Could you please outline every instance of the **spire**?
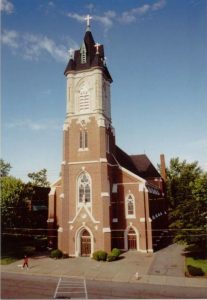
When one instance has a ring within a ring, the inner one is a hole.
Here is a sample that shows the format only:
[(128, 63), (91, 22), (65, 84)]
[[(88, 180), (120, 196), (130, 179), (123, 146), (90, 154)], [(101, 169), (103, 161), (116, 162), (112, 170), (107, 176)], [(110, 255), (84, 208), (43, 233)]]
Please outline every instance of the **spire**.
[(88, 15), (83, 19), (85, 19), (87, 23), (86, 32), (89, 31), (90, 31), (90, 20), (93, 18), (89, 15)]

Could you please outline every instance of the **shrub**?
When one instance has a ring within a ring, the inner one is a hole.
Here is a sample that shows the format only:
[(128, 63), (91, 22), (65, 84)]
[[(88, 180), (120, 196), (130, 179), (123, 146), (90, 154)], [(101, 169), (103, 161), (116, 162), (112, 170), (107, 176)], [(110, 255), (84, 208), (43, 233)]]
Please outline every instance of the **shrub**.
[(117, 256), (112, 253), (114, 252), (110, 252), (107, 257), (107, 261), (109, 262), (114, 261), (117, 259)]
[(106, 252), (102, 250), (99, 250), (93, 253), (93, 259), (97, 260), (98, 261), (106, 261), (107, 257), (107, 252)]
[(111, 252), (118, 258), (119, 257), (121, 253), (120, 249), (116, 248), (113, 248)]
[(63, 257), (63, 254), (61, 250), (57, 249), (53, 250), (52, 250), (50, 255), (52, 259), (53, 258), (57, 258), (58, 259)]
[(202, 269), (198, 267), (195, 267), (191, 265), (188, 265), (187, 268), (190, 275), (195, 276), (204, 276), (204, 273)]

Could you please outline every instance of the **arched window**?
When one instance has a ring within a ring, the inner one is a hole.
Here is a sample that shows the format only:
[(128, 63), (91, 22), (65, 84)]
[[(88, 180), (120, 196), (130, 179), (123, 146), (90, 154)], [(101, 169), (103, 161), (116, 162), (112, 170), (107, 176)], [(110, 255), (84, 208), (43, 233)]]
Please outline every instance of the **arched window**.
[(91, 183), (90, 178), (88, 174), (84, 172), (84, 173), (81, 174), (78, 179), (78, 203), (81, 204), (90, 204), (91, 202)]
[(80, 147), (81, 149), (85, 149), (88, 148), (88, 134), (87, 130), (81, 130), (80, 133)]
[(135, 203), (134, 196), (131, 194), (129, 194), (126, 198), (126, 217), (130, 218), (134, 218), (135, 216)]

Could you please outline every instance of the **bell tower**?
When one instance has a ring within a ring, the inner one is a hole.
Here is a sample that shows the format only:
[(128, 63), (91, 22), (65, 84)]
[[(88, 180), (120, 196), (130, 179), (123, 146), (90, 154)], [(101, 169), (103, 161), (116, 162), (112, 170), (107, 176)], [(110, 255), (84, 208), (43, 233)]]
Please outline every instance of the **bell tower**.
[(90, 29), (90, 22), (91, 16), (86, 17), (87, 25), (85, 35), (79, 50), (74, 51), (70, 50), (70, 58), (64, 73), (67, 83), (66, 116), (63, 128), (63, 158), (61, 170), (60, 195), (59, 204), (57, 208), (59, 217), (58, 224), (58, 248), (64, 252), (72, 256), (90, 256), (95, 251), (101, 249), (107, 251), (111, 250), (110, 206), (112, 185), (110, 181), (108, 162), (112, 160), (113, 153), (115, 146), (115, 138), (111, 118), (111, 103), (110, 86), (113, 81), (106, 65), (103, 46), (95, 42)]

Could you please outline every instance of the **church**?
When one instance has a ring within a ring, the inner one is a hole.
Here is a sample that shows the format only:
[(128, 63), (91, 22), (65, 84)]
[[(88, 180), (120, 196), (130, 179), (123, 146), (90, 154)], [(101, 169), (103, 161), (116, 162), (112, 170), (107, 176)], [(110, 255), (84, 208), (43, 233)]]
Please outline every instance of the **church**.
[(90, 16), (86, 16), (87, 25), (85, 34), (79, 50), (70, 51), (70, 58), (65, 70), (67, 94), (66, 115), (63, 127), (63, 157), (61, 165), (61, 177), (52, 186), (49, 194), (48, 223), (48, 232), (49, 239), (57, 242), (57, 248), (69, 256), (92, 256), (94, 251), (103, 250), (110, 252), (112, 248), (118, 248), (124, 251), (132, 250), (145, 253), (153, 252), (163, 235), (167, 225), (167, 207), (165, 197), (165, 170), (164, 155), (161, 155), (161, 176), (146, 155), (129, 155), (116, 145), (115, 131), (112, 125), (110, 87), (112, 83), (112, 78), (107, 67), (104, 54), (104, 46), (95, 42), (90, 27)]

